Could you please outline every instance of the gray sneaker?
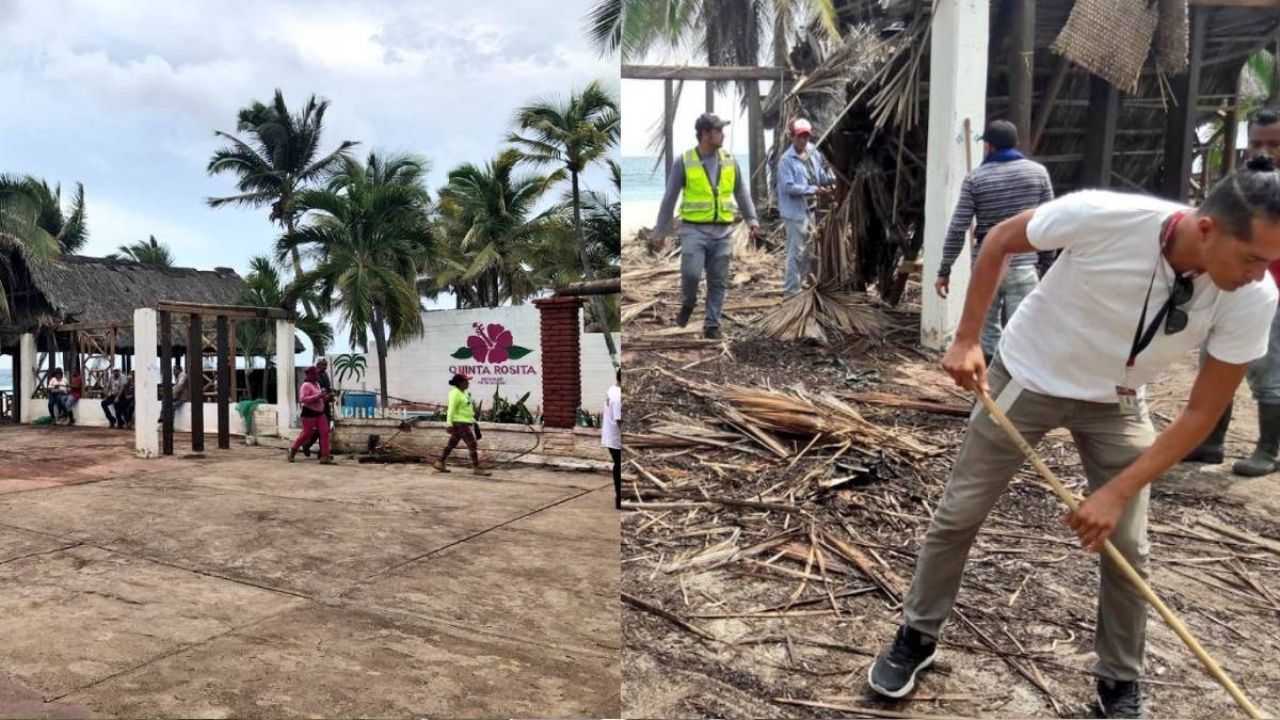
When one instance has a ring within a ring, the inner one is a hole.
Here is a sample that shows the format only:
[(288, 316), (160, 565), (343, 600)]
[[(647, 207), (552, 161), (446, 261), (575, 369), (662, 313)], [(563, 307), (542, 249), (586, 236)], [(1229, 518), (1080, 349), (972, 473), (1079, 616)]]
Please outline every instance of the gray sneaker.
[(1121, 681), (1099, 678), (1097, 682), (1097, 696), (1098, 708), (1104, 718), (1144, 718), (1140, 684), (1136, 681)]
[(875, 692), (886, 697), (897, 699), (905, 697), (914, 690), (916, 675), (933, 663), (936, 652), (936, 640), (904, 624), (899, 630), (891, 647), (879, 656), (869, 670), (868, 683)]

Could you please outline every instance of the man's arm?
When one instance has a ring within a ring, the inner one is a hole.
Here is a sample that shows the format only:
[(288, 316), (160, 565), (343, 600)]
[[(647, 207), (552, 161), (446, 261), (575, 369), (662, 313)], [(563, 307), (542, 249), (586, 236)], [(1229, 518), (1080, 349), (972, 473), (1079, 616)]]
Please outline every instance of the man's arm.
[(1196, 377), (1187, 406), (1157, 437), (1152, 446), (1103, 486), (1090, 495), (1077, 511), (1068, 517), (1068, 524), (1074, 528), (1083, 545), (1092, 551), (1098, 551), (1114, 529), (1126, 507), (1141, 490), (1177, 463), (1206, 438), (1223, 413), (1248, 369), (1249, 365), (1225, 363), (1208, 354)]
[(735, 159), (735, 174), (736, 180), (734, 189), (735, 199), (742, 214), (751, 228), (759, 228), (759, 220), (750, 193), (750, 177), (742, 173), (741, 168)]
[(673, 220), (676, 202), (684, 186), (685, 172), (683, 156), (677, 156), (674, 160), (668, 179), (663, 199), (661, 203), (658, 217), (653, 230), (653, 236), (657, 238), (664, 237), (670, 233)]
[(971, 177), (967, 176), (962, 183), (959, 199), (951, 220), (944, 243), (942, 260), (938, 272), (939, 277), (949, 277), (953, 265), (963, 249), (965, 237), (970, 227), (975, 211)]
[(793, 197), (802, 197), (811, 196), (817, 193), (818, 188), (807, 183), (801, 173), (796, 171), (795, 164), (784, 157), (780, 164), (780, 184), (787, 195)]
[[(1041, 251), (1038, 254), (1037, 270), (1039, 278), (1043, 278), (1051, 267), (1058, 256), (1058, 252), (1053, 250)], [(1039, 201), (1040, 205), (1050, 202), (1054, 199), (1054, 193), (1051, 180), (1046, 170), (1042, 179), (1042, 183)]]

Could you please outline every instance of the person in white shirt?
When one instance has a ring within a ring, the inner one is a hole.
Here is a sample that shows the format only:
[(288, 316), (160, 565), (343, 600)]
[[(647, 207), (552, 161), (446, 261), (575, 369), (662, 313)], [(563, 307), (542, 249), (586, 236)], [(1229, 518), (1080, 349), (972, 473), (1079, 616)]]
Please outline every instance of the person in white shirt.
[[(943, 358), (943, 367), (963, 388), (989, 390), (1028, 442), (1035, 445), (1050, 429), (1070, 429), (1088, 481), (1089, 496), (1066, 520), (1085, 547), (1096, 553), (1107, 539), (1141, 573), (1146, 574), (1148, 485), (1180, 460), (1212, 429), (1253, 361), (1265, 354), (1277, 299), (1277, 286), (1265, 278), (1268, 264), (1280, 258), (1280, 173), (1270, 158), (1256, 158), (1215, 186), (1199, 209), (1142, 195), (1095, 191), (1078, 192), (1021, 213), (995, 226), (980, 249), (954, 343)], [(903, 602), (904, 621), (891, 647), (874, 661), (868, 683), (883, 696), (903, 697), (912, 691), (917, 673), (932, 663), (939, 633), (956, 599), (968, 551), (985, 518), (1026, 458), (979, 405), (973, 414), (947, 486), (921, 547), (912, 585)], [(1095, 639), (1098, 704), (1104, 717), (1141, 717), (1142, 700), (1138, 681), (1143, 664), (1148, 604), (1118, 568), (1103, 556)], [(979, 340), (983, 320), (1010, 254), (1061, 249), (1063, 253), (1008, 323), (988, 374)], [(1144, 386), (1205, 341), (1208, 352), (1182, 413), (1157, 435), (1145, 406)]]
[(613, 463), (613, 478), (615, 493), (615, 505), (616, 509), (621, 509), (621, 454), (622, 392), (620, 387), (621, 371), (617, 370), (615, 378), (615, 383), (607, 390), (602, 415), (601, 432), (602, 444), (609, 450)]
[[(105, 387), (104, 397), (101, 402), (101, 406), (111, 428), (124, 427), (124, 419), (122, 411), (121, 397), (126, 381), (119, 368), (113, 369)], [(114, 408), (116, 412), (112, 413)]]
[(50, 416), (55, 423), (61, 416), (70, 416), (71, 412), (68, 403), (68, 386), (62, 368), (55, 368), (46, 379), (46, 386), (48, 397), (48, 407)]

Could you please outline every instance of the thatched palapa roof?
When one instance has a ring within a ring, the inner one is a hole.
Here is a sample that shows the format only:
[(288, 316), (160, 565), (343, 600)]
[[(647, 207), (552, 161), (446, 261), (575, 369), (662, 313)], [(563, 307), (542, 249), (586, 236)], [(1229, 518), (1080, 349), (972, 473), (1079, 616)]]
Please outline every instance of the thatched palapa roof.
[[(0, 350), (11, 353), (17, 342), (15, 331), (34, 331), (38, 328), (75, 323), (121, 323), (117, 338), (117, 351), (133, 353), (132, 319), (135, 308), (153, 307), (161, 301), (225, 305), (239, 304), (244, 292), (244, 280), (229, 267), (210, 270), (158, 266), (126, 260), (64, 254), (52, 263), (28, 263), (17, 257), (12, 258), (17, 277), (11, 291), (12, 319), (5, 334), (0, 334)], [(173, 335), (175, 349), (186, 348), (185, 318), (181, 322), (176, 320)], [(39, 341), (42, 350), (46, 350), (43, 331)]]

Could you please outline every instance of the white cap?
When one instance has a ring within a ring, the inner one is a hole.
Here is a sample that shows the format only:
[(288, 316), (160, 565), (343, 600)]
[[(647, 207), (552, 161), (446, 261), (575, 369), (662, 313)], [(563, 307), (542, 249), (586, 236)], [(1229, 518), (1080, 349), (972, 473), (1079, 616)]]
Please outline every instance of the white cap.
[(809, 121), (802, 118), (795, 120), (792, 125), (792, 135), (808, 134), (812, 134), (812, 127)]

